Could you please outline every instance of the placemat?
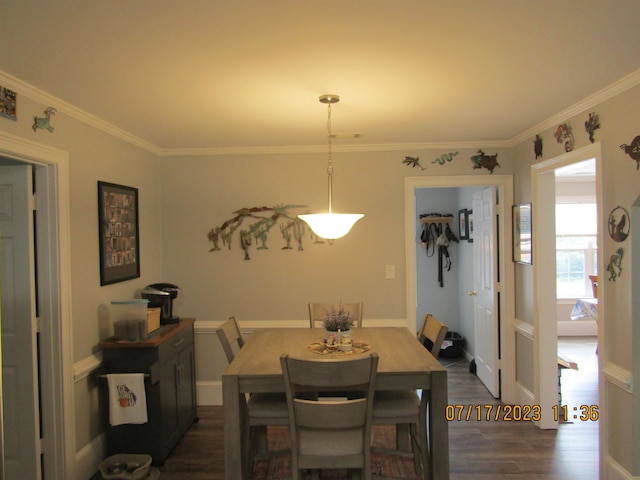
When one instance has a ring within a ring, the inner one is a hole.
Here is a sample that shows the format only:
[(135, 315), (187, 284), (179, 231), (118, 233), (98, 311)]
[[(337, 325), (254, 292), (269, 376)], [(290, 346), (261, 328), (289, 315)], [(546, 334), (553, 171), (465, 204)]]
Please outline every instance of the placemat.
[(328, 347), (324, 342), (315, 342), (308, 345), (308, 350), (314, 353), (324, 355), (334, 355), (338, 356), (345, 355), (350, 355), (364, 353), (370, 349), (370, 345), (366, 342), (354, 340), (352, 343), (352, 349), (349, 351), (344, 351), (337, 348), (333, 349)]

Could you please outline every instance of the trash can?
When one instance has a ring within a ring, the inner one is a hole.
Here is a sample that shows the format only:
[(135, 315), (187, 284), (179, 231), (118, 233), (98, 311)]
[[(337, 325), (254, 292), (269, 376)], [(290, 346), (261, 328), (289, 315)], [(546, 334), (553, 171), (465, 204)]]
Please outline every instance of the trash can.
[(444, 340), (441, 346), (439, 357), (446, 358), (457, 358), (462, 356), (463, 354), (464, 336), (456, 332), (447, 332)]

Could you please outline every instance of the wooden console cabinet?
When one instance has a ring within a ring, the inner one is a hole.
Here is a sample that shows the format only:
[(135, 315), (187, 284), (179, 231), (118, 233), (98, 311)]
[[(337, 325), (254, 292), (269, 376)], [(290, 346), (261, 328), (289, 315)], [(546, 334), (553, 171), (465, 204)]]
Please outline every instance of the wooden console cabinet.
[(162, 464), (170, 452), (192, 423), (197, 422), (195, 378), (194, 331), (194, 319), (181, 319), (179, 323), (161, 327), (161, 331), (144, 340), (136, 342), (105, 341), (98, 344), (103, 352), (103, 373), (147, 373), (145, 380), (148, 420), (147, 424), (110, 425), (108, 412), (109, 404), (105, 379), (103, 384), (108, 455), (123, 453), (149, 454), (156, 464)]

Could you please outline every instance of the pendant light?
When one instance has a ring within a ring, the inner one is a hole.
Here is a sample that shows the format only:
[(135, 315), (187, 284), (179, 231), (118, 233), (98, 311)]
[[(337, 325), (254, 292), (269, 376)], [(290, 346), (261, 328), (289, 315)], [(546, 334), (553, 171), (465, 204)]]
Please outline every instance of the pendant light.
[(307, 223), (311, 229), (317, 236), (331, 241), (346, 235), (357, 221), (365, 215), (363, 214), (340, 214), (332, 212), (332, 178), (333, 174), (332, 153), (331, 112), (331, 106), (339, 101), (339, 96), (331, 94), (327, 94), (319, 97), (319, 101), (328, 106), (328, 119), (327, 123), (328, 137), (328, 166), (327, 170), (328, 178), (328, 213), (298, 215), (298, 217)]

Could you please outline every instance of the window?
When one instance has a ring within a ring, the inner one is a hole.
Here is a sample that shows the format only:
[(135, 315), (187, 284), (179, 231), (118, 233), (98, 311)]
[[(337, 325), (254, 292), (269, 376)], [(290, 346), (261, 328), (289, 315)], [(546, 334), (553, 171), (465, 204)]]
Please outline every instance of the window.
[(584, 298), (593, 296), (591, 282), (588, 276), (597, 273), (597, 210), (595, 204), (556, 203), (556, 270), (557, 298)]

